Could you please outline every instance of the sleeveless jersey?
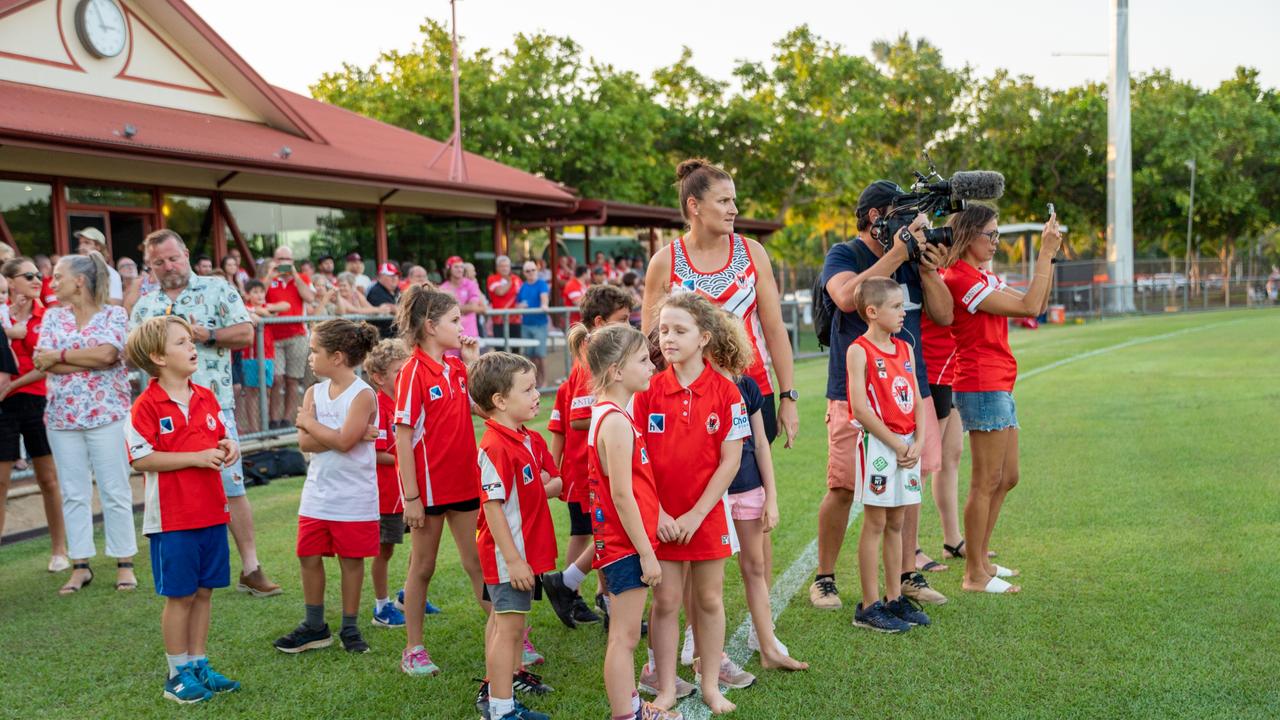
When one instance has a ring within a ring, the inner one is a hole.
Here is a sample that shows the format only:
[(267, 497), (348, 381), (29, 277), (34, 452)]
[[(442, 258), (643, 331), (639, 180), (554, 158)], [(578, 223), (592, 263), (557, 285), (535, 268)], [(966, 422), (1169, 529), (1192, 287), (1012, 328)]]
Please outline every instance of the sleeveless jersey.
[[(902, 435), (912, 434), (915, 429), (914, 408), (919, 399), (912, 381), (914, 376), (910, 358), (910, 347), (905, 341), (891, 337), (894, 348), (894, 353), (887, 353), (879, 349), (865, 336), (860, 336), (854, 342), (865, 351), (867, 358), (865, 384), (870, 407), (875, 414), (892, 432)], [(850, 396), (850, 415), (852, 418), (852, 405)]]
[[(348, 452), (331, 450), (315, 453), (310, 460), (299, 507), (299, 515), (311, 518), (336, 521), (366, 521), (379, 519), (379, 494), (376, 465), (376, 456), (373, 441), (360, 441)], [(351, 405), (358, 395), (366, 391), (373, 395), (373, 389), (357, 376), (346, 390), (336, 398), (329, 398), (331, 381), (325, 380), (314, 386), (313, 398), (316, 419), (324, 426), (335, 429), (341, 428), (351, 409)]]
[(640, 516), (651, 547), (656, 548), (658, 544), (656, 532), (658, 521), (659, 504), (653, 471), (643, 437), (626, 411), (611, 402), (602, 402), (593, 406), (587, 438), (588, 449), (587, 458), (592, 526), (595, 544), (594, 568), (599, 568), (638, 552), (621, 523), (611, 493), (610, 478), (604, 473), (596, 446), (597, 434), (602, 422), (609, 414), (618, 413), (627, 419), (633, 431), (633, 445), (631, 463), (631, 476), (632, 492), (640, 512)]
[(757, 384), (765, 396), (774, 393), (768, 370), (769, 358), (758, 313), (756, 285), (758, 278), (745, 236), (731, 233), (729, 258), (725, 266), (713, 272), (704, 272), (694, 267), (686, 252), (684, 236), (679, 237), (670, 244), (671, 252), (670, 292), (698, 292), (718, 306), (742, 319), (753, 349), (754, 361), (747, 373)]

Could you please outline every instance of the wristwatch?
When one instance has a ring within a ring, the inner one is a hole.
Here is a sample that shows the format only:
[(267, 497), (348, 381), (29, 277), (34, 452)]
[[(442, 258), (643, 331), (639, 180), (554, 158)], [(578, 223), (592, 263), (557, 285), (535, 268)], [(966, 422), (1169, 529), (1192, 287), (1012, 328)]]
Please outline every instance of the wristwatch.
[(207, 340), (203, 343), (205, 347), (216, 347), (216, 329), (212, 328), (209, 328), (209, 336)]
[(793, 401), (793, 402), (798, 401), (798, 392), (792, 388), (791, 390), (787, 390), (779, 392), (779, 399), (787, 399)]

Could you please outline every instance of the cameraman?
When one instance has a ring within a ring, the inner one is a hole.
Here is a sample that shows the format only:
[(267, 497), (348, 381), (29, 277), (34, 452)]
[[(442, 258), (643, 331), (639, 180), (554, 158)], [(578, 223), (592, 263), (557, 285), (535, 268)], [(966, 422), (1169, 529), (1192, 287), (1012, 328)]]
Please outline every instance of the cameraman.
[[(832, 247), (825, 260), (821, 278), (832, 315), (826, 421), (829, 447), (826, 494), (818, 511), (818, 562), (816, 578), (810, 589), (810, 601), (817, 608), (838, 609), (841, 605), (834, 575), (861, 464), (861, 431), (853, 424), (848, 405), (846, 355), (850, 344), (868, 328), (856, 311), (853, 295), (863, 280), (872, 277), (890, 277), (903, 287), (906, 315), (900, 338), (913, 346), (917, 382), (929, 421), (921, 461), (922, 474), (939, 470), (942, 446), (920, 345), (922, 306), (936, 325), (951, 325), (953, 301), (937, 270), (947, 252), (944, 247), (926, 244), (922, 230), (928, 219), (920, 214), (909, 228), (923, 252), (918, 263), (908, 262), (908, 246), (896, 235), (887, 253), (872, 235), (873, 223), (884, 217), (904, 190), (888, 180), (876, 180), (861, 193), (856, 210), (858, 238)], [(893, 571), (902, 573), (904, 594), (920, 602), (940, 604), (947, 599), (931, 587), (915, 567), (919, 505), (910, 505), (907, 510), (903, 530), (903, 567)]]

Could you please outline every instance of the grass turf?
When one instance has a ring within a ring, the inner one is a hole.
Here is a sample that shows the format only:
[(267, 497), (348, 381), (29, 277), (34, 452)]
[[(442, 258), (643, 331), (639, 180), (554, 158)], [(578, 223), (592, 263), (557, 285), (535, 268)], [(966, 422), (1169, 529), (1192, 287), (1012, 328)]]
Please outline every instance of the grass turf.
[[(839, 564), (846, 611), (814, 611), (801, 591), (778, 622), (779, 636), (814, 669), (802, 674), (763, 673), (755, 688), (730, 693), (742, 717), (1269, 717), (1280, 707), (1273, 627), (1280, 577), (1275, 521), (1280, 494), (1272, 435), (1280, 419), (1280, 312), (1240, 312), (1117, 320), (1013, 334), (1013, 342), (1024, 374), (1066, 357), (1142, 338), (1185, 332), (1083, 358), (1018, 382), (1022, 429), (1022, 483), (1009, 497), (994, 542), (1004, 564), (1022, 569), (1023, 595), (1014, 598), (960, 594), (958, 565), (929, 579), (953, 601), (930, 612), (936, 623), (898, 638), (869, 633), (848, 625), (857, 590), (854, 554), (855, 522)], [(183, 713), (213, 713), (226, 718), (378, 717), (383, 718), (471, 718), (476, 676), (483, 674), (482, 615), (473, 602), (450, 540), (444, 540), (431, 596), (446, 612), (426, 620), (427, 645), (445, 672), (437, 678), (411, 679), (397, 671), (403, 633), (369, 626), (370, 591), (367, 579), (360, 624), (374, 652), (351, 657), (338, 648), (287, 657), (269, 646), (301, 618), (301, 593), (293, 547), (299, 479), (252, 490), (261, 557), (286, 594), (262, 600), (224, 590), (216, 593), (210, 647), (215, 666), (244, 683), (245, 690)], [(0, 547), (0, 714), (6, 717), (169, 717), (176, 711), (160, 695), (164, 664), (158, 624), (162, 600), (151, 592), (145, 540), (140, 541), (138, 593), (116, 594), (109, 560), (97, 558), (98, 581), (74, 597), (58, 598), (55, 591), (67, 576), (46, 574), (47, 539)], [(798, 365), (803, 433), (794, 450), (774, 450), (784, 522), (774, 535), (777, 574), (782, 572), (813, 537), (817, 504), (824, 491), (824, 360)], [(607, 718), (600, 673), (604, 641), (599, 626), (565, 630), (543, 602), (535, 608), (533, 640), (549, 659), (542, 673), (557, 692), (528, 704), (560, 718)], [(725, 593), (729, 631), (744, 618), (745, 605), (736, 568), (729, 569)], [(941, 538), (932, 504), (925, 503), (921, 543), (931, 553), (939, 553)], [(331, 564), (327, 607), (331, 625), (338, 620), (337, 569)], [(404, 574), (402, 549), (392, 567), (393, 589)], [(567, 529), (567, 514), (555, 503), (557, 527)]]

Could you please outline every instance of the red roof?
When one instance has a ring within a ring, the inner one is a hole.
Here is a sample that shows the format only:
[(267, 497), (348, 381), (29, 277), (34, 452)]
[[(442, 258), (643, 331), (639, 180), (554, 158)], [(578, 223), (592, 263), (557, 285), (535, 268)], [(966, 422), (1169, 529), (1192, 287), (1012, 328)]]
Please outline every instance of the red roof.
[[(236, 170), (311, 175), (324, 179), (372, 182), (394, 188), (444, 191), (526, 202), (570, 205), (576, 201), (571, 193), (554, 182), (468, 152), (466, 156), (467, 182), (450, 182), (448, 155), (429, 168), (443, 143), (280, 88), (272, 88), (285, 103), (325, 140), (319, 142), (253, 122), (159, 107), (0, 80), (0, 143), (28, 144), (185, 161)], [(126, 123), (137, 129), (131, 140), (123, 137)]]

